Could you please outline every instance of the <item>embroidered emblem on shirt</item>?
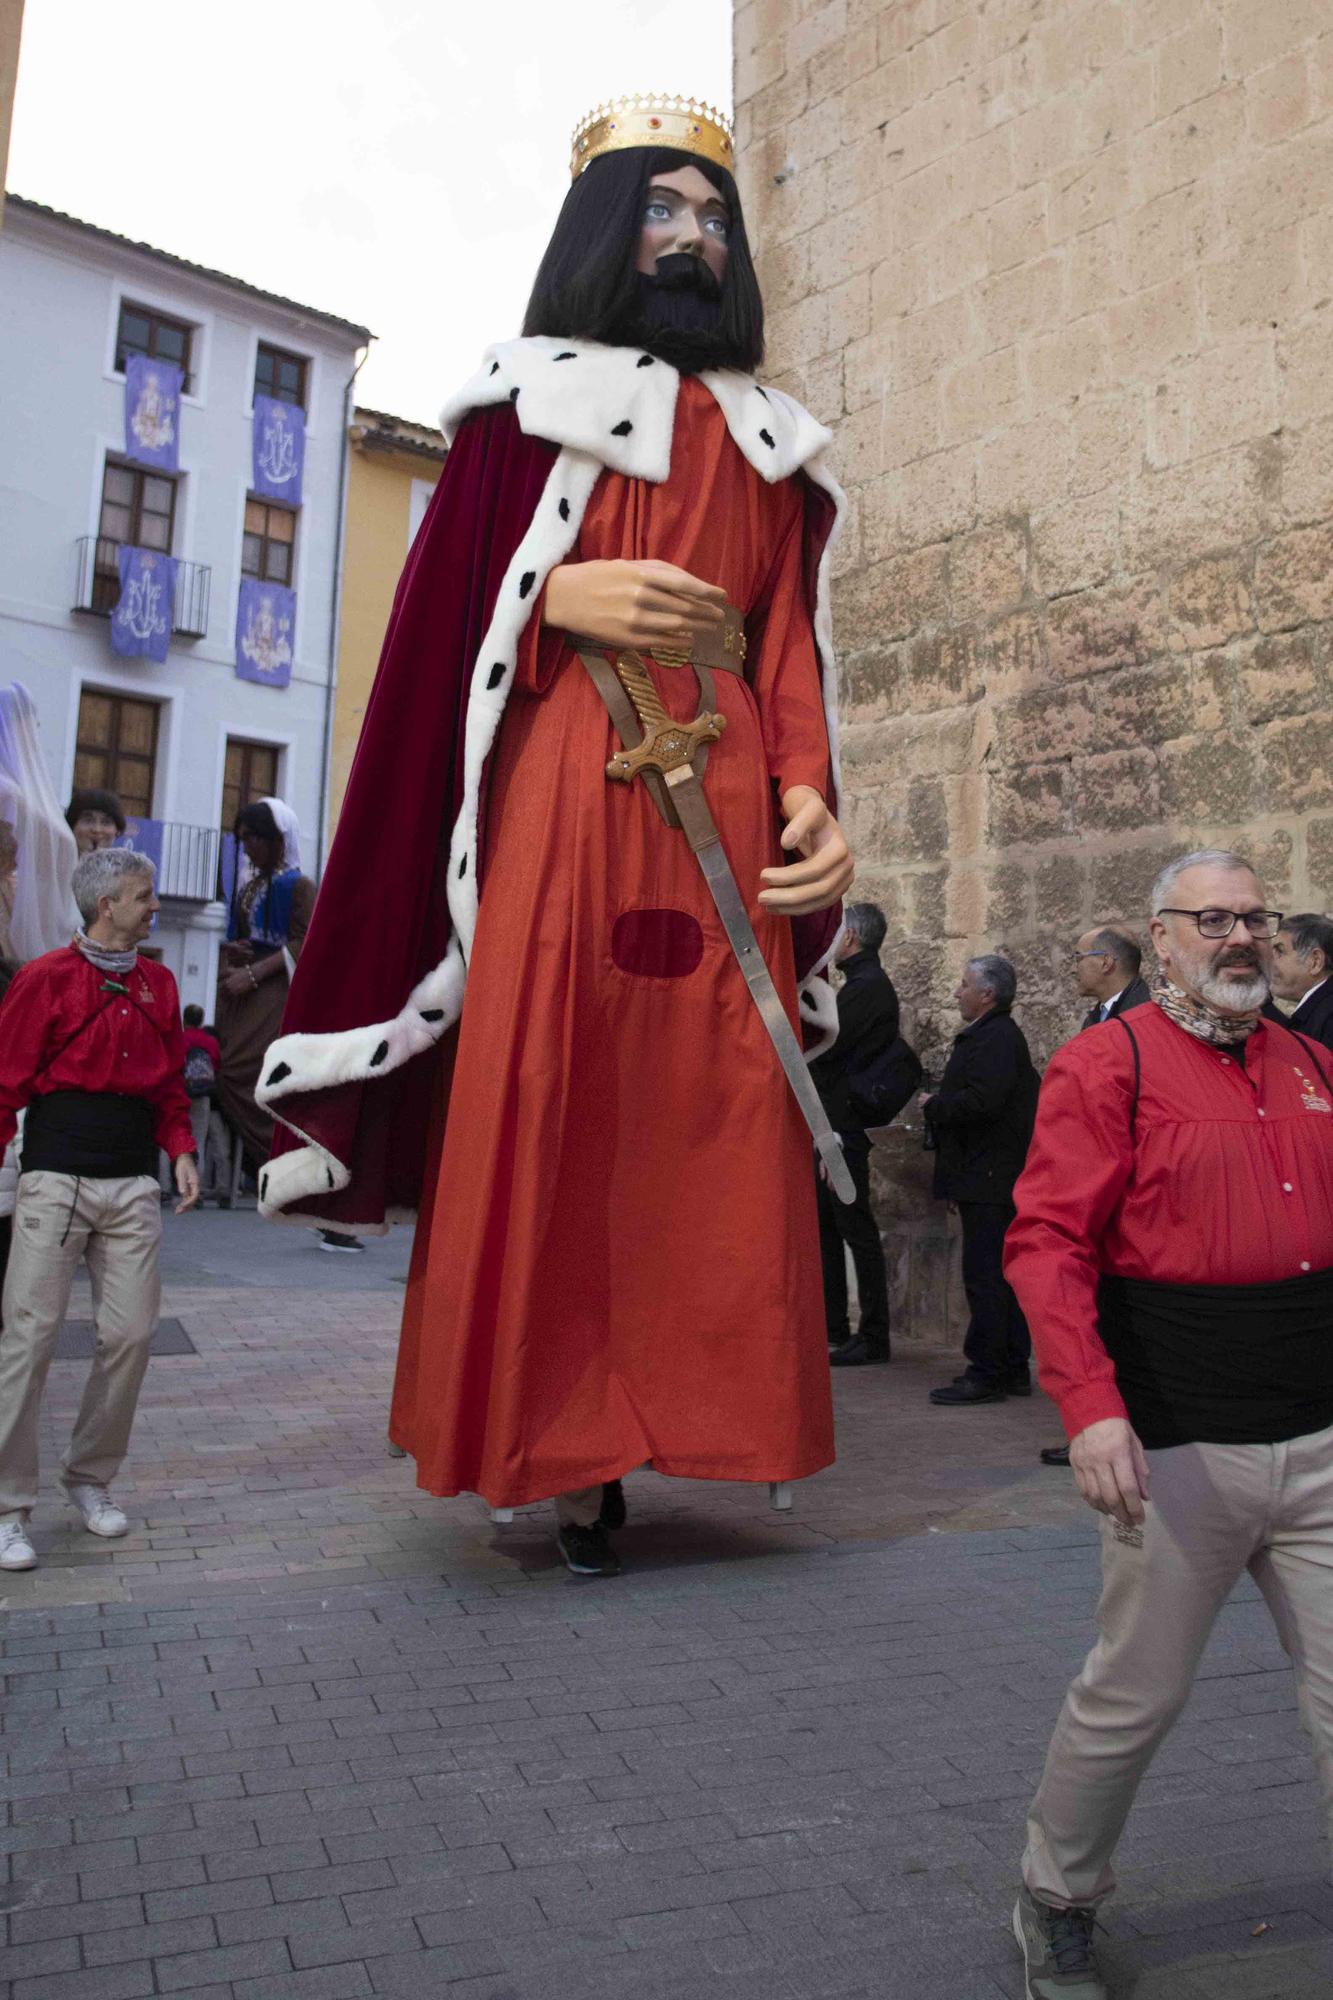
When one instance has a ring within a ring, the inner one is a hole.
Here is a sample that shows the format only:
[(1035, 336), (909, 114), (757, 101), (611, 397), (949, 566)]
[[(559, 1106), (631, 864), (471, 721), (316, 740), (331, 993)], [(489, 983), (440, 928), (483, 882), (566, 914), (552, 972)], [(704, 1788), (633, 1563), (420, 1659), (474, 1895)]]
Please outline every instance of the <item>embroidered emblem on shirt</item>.
[(1326, 1114), (1333, 1114), (1333, 1106), (1318, 1090), (1312, 1079), (1306, 1076), (1297, 1065), (1292, 1064), (1293, 1071), (1297, 1078), (1300, 1087), (1303, 1106), (1308, 1111)]

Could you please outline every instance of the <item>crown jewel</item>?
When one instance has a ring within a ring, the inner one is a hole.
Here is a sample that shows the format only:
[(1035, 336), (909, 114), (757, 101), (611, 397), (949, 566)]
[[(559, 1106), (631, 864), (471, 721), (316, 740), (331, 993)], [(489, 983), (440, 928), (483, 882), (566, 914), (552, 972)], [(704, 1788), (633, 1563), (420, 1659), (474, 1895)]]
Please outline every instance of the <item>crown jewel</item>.
[(732, 119), (713, 107), (689, 97), (635, 93), (598, 106), (583, 118), (572, 136), (571, 179), (577, 179), (593, 159), (610, 152), (632, 148), (659, 147), (694, 153), (731, 172), (735, 169)]

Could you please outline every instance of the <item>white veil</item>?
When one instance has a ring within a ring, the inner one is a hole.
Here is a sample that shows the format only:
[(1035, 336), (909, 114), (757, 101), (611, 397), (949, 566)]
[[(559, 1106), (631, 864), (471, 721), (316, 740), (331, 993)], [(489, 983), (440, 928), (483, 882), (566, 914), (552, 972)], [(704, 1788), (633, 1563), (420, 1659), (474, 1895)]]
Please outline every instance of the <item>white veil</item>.
[(256, 802), (269, 807), (284, 844), (284, 867), (301, 869), (301, 862), (299, 821), (293, 810), (283, 801), (269, 795)]
[(74, 836), (67, 825), (40, 748), (36, 705), (24, 685), (16, 681), (9, 688), (0, 688), (0, 816), (14, 826), (18, 853), (15, 899), (10, 931), (15, 955), (22, 963), (68, 943), (81, 922), (69, 886), (78, 856)]

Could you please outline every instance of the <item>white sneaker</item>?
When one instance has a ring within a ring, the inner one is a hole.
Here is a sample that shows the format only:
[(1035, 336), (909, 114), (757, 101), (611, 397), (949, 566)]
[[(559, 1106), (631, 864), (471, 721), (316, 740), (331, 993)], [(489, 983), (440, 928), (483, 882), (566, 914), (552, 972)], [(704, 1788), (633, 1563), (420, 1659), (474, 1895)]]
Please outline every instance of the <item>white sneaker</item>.
[(38, 1567), (38, 1558), (27, 1534), (26, 1522), (19, 1516), (0, 1521), (0, 1570), (14, 1571), (27, 1570)]
[(90, 1484), (67, 1484), (65, 1491), (70, 1502), (80, 1514), (88, 1531), (103, 1538), (118, 1538), (128, 1533), (129, 1521), (122, 1511), (114, 1502), (108, 1489)]

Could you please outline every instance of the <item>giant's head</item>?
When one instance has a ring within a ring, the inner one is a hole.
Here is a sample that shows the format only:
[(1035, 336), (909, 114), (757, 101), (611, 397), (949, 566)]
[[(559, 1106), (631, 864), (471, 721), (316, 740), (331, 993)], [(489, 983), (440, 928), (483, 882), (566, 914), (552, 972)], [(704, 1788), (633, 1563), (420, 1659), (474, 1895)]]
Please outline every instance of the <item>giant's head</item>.
[(763, 356), (763, 308), (731, 167), (732, 143), (728, 120), (691, 100), (656, 98), (624, 101), (591, 114), (575, 131), (571, 186), (536, 277), (523, 325), (524, 334), (587, 339), (640, 347), (686, 372), (721, 366), (753, 373)]

